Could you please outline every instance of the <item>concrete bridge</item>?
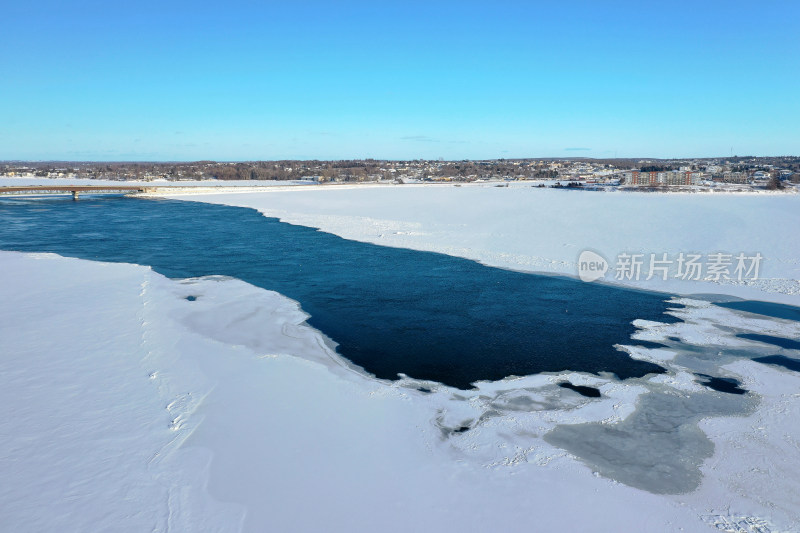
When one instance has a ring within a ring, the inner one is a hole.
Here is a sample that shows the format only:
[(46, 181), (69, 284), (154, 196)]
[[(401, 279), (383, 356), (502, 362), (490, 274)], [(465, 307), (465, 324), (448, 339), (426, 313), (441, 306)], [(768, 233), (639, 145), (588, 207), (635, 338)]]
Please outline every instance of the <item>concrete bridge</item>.
[(78, 200), (80, 193), (93, 194), (126, 194), (149, 193), (156, 192), (161, 189), (170, 189), (170, 187), (125, 186), (101, 185), (96, 186), (78, 185), (66, 185), (62, 186), (42, 185), (34, 185), (32, 186), (0, 186), (0, 196), (19, 195), (45, 195), (72, 194), (73, 199)]

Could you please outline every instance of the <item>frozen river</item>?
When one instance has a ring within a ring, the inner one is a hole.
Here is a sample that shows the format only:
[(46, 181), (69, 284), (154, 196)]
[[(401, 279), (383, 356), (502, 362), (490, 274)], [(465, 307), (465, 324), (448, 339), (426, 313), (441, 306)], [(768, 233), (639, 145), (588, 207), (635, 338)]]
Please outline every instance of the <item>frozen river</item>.
[(343, 357), (381, 379), (397, 379), (399, 374), (467, 389), (475, 381), (493, 381), (507, 377), (568, 370), (595, 373), (609, 372), (622, 379), (665, 371), (654, 363), (634, 359), (613, 345), (630, 344), (634, 320), (676, 322), (666, 314), (668, 295), (582, 282), (565, 277), (532, 274), (488, 267), (470, 260), (435, 253), (385, 247), (348, 240), (333, 235), (267, 218), (252, 209), (176, 201), (97, 197), (76, 202), (67, 199), (5, 200), (0, 205), (0, 249), (34, 252), (46, 251), (77, 258), (148, 265), (170, 278), (186, 278), (221, 274), (294, 298), (310, 316), (309, 322), (335, 342)]

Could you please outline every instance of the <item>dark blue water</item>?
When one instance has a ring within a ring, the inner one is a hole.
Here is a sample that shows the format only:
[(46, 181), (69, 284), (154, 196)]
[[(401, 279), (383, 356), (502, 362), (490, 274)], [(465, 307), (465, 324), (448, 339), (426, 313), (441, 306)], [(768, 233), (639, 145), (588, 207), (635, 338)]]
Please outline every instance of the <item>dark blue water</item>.
[(249, 209), (188, 202), (120, 198), (84, 199), (77, 202), (63, 199), (28, 200), (18, 199), (0, 200), (0, 250), (45, 251), (86, 259), (151, 265), (157, 272), (175, 278), (225, 274), (294, 298), (311, 316), (308, 322), (337, 342), (340, 354), (380, 378), (397, 379), (398, 372), (467, 389), (472, 382), (551, 371), (611, 372), (624, 379), (664, 371), (659, 365), (632, 359), (612, 346), (618, 343), (630, 343), (634, 319), (674, 322), (674, 318), (664, 314), (667, 295), (589, 284), (566, 278), (527, 274), (487, 267), (468, 260), (438, 254), (385, 247), (345, 240), (313, 229), (281, 223)]

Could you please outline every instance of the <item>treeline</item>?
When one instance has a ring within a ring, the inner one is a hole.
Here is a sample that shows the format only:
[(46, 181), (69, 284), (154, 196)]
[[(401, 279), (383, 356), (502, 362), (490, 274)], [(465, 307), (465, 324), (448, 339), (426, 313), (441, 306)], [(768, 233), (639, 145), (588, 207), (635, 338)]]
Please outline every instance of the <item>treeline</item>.
[(349, 181), (363, 181), (369, 178), (376, 178), (381, 179), (388, 178), (391, 173), (381, 167), (376, 161), (366, 160), (353, 160), (351, 161), (315, 161), (309, 162), (287, 161), (226, 164), (211, 164), (204, 169), (206, 176), (221, 180), (289, 180), (313, 177), (318, 178), (322, 181), (336, 180)]

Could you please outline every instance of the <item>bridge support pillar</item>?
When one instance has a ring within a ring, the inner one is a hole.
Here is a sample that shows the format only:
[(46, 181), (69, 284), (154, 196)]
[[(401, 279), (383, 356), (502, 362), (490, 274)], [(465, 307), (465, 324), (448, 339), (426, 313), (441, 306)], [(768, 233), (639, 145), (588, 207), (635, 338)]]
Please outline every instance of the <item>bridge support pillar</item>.
[(79, 198), (79, 191), (75, 190), (71, 192), (73, 193), (72, 194), (73, 200), (78, 200)]

